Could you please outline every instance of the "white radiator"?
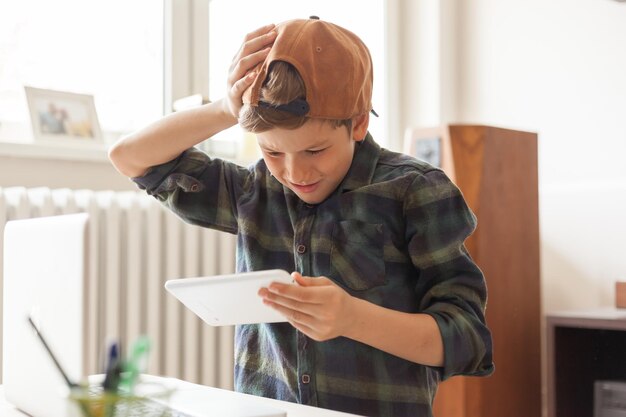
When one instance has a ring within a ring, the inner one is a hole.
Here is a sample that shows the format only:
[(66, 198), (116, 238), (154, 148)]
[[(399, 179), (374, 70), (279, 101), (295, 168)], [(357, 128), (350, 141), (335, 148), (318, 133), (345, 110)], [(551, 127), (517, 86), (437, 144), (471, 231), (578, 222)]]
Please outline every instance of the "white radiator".
[[(83, 212), (89, 213), (89, 258), (87, 319), (89, 324), (84, 340), (89, 373), (99, 373), (107, 339), (118, 337), (127, 347), (140, 335), (146, 335), (153, 341), (147, 372), (151, 374), (169, 376), (216, 387), (233, 389), (233, 327), (209, 327), (164, 290), (163, 284), (168, 279), (234, 272), (236, 236), (186, 224), (162, 206), (153, 198), (141, 192), (123, 192), (13, 187), (0, 189), (0, 236), (3, 236), (4, 226), (7, 220)], [(0, 239), (0, 331), (2, 323), (2, 273), (3, 239)]]

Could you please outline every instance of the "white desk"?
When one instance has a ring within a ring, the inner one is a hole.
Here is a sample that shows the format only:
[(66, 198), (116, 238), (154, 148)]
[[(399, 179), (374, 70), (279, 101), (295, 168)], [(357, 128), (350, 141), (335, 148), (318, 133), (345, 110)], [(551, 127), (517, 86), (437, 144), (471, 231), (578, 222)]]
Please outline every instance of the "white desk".
[(0, 415), (4, 417), (25, 417), (25, 415), (17, 410), (11, 405), (7, 403), (4, 397), (4, 391), (2, 386), (0, 386)]
[[(348, 417), (356, 415), (308, 406), (282, 401), (266, 398), (254, 396), (216, 388), (201, 386), (180, 380), (177, 380), (176, 385), (180, 384), (180, 389), (202, 387), (202, 389), (210, 390), (226, 397), (245, 398), (250, 401), (254, 401), (263, 404), (279, 409), (287, 411), (287, 417)], [(27, 417), (27, 415), (16, 409), (5, 400), (3, 387), (0, 384), (0, 416), (5, 417)]]

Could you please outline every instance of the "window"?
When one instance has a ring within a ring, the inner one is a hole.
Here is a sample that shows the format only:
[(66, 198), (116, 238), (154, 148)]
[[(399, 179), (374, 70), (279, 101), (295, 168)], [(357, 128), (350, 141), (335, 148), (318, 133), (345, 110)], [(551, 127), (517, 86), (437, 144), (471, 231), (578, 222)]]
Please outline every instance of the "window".
[[(209, 9), (209, 99), (214, 100), (224, 96), (228, 69), (232, 58), (238, 49), (247, 33), (264, 25), (297, 18), (306, 18), (313, 15), (344, 27), (358, 35), (368, 47), (372, 56), (374, 68), (373, 106), (383, 118), (370, 117), (370, 131), (376, 140), (384, 146), (386, 136), (383, 125), (385, 102), (384, 87), (386, 78), (384, 41), (385, 43), (385, 7), (383, 0), (317, 0), (313, 2), (305, 2), (289, 0), (272, 0), (260, 1), (238, 0), (210, 0)], [(242, 135), (237, 126), (223, 134), (233, 136)]]
[(31, 131), (23, 85), (94, 95), (97, 112), (103, 131), (110, 133), (132, 131), (163, 115), (163, 102), (164, 68), (163, 63), (164, 15), (164, 0), (113, 0), (105, 1), (57, 0), (27, 0), (12, 3), (0, 12), (0, 124), (0, 139), (27, 141)]
[[(263, 2), (248, 0), (131, 0), (90, 1), (72, 0), (23, 0), (4, 8), (0, 14), (0, 140), (28, 141), (30, 136), (29, 115), (23, 87), (28, 86), (94, 95), (99, 121), (106, 138), (111, 142), (121, 134), (141, 128), (170, 110), (174, 100), (196, 93), (207, 95), (214, 100), (224, 95), (227, 72), (230, 62), (246, 33), (264, 24), (314, 15), (348, 28), (362, 38), (371, 51), (374, 64), (374, 89), (373, 105), (382, 118), (370, 117), (370, 130), (379, 143), (386, 145), (385, 122), (386, 118), (385, 15), (385, 0), (318, 0), (314, 3), (285, 0), (267, 0)], [(215, 148), (207, 141), (208, 149), (232, 150), (244, 135), (236, 126), (217, 137), (229, 145)]]

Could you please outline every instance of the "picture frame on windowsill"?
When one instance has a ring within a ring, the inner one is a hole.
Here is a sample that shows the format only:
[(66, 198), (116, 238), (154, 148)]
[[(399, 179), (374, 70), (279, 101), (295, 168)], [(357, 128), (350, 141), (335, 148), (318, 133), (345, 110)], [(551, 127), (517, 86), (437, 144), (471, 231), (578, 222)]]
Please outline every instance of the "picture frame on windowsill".
[(426, 162), (435, 167), (442, 167), (442, 133), (439, 128), (427, 129), (421, 129), (409, 128), (405, 130), (404, 147), (404, 153)]
[(56, 143), (69, 145), (86, 144), (104, 145), (104, 141), (97, 115), (93, 95), (24, 86), (29, 109), (34, 142)]

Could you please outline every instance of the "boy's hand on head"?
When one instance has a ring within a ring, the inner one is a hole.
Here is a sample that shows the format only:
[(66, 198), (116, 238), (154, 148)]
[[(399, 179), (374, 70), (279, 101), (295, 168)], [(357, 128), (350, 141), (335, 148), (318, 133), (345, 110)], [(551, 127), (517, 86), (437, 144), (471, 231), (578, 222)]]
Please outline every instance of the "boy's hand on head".
[(279, 311), (296, 328), (314, 340), (323, 341), (344, 335), (354, 322), (354, 303), (355, 299), (332, 281), (325, 277), (306, 277), (294, 271), (292, 276), (297, 285), (277, 283), (273, 283), (267, 288), (262, 288), (258, 294), (263, 297), (264, 303)]
[(254, 79), (256, 74), (252, 70), (259, 64), (265, 60), (272, 44), (276, 37), (275, 25), (271, 24), (260, 28), (246, 35), (245, 39), (232, 61), (227, 80), (227, 95), (224, 101), (224, 111), (238, 120), (239, 112), (243, 104), (242, 99), (243, 92), (248, 88)]

